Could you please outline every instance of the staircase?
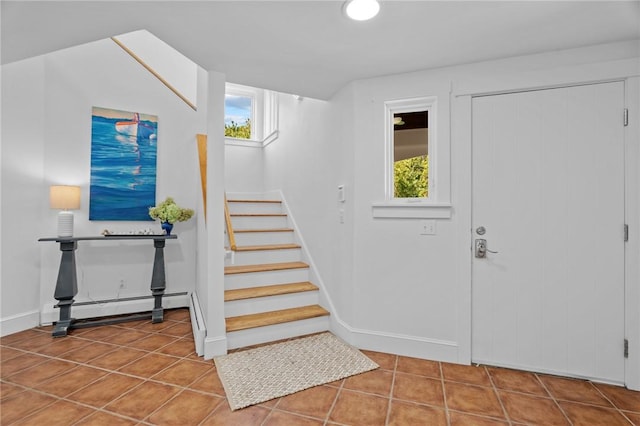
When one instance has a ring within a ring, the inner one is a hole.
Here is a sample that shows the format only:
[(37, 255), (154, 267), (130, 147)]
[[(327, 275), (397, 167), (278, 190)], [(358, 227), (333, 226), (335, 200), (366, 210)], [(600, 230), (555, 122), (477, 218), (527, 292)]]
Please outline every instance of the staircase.
[(227, 194), (228, 217), (232, 230), (227, 230), (227, 251), (233, 245), (229, 242), (235, 240), (235, 248), (225, 260), (225, 313), (228, 349), (233, 349), (327, 330), (329, 326), (328, 312), (319, 305), (319, 288), (309, 281), (309, 265), (304, 262), (302, 248), (296, 240), (295, 234), (281, 201), (265, 194)]

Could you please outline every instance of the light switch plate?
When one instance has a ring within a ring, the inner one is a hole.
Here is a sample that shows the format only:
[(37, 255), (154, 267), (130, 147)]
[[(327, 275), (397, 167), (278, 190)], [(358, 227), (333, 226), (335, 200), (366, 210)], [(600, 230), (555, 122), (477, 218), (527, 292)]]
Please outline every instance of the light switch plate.
[(344, 185), (339, 185), (338, 188), (338, 201), (344, 203), (346, 199), (345, 190), (345, 189)]
[(436, 221), (434, 220), (421, 220), (420, 223), (420, 235), (435, 235), (436, 233)]

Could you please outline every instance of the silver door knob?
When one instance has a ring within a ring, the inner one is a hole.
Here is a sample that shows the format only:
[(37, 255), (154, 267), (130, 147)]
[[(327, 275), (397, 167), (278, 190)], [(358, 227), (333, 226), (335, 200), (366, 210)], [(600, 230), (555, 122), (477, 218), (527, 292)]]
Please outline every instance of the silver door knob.
[(475, 242), (475, 257), (478, 258), (486, 258), (486, 254), (489, 253), (498, 253), (497, 251), (493, 251), (488, 249), (487, 246), (487, 241), (484, 239), (476, 239)]

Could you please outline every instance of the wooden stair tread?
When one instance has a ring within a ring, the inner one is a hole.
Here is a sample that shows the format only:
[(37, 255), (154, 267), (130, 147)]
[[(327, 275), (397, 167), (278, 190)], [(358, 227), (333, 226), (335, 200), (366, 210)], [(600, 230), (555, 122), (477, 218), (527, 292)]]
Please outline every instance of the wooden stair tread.
[(242, 233), (261, 232), (291, 232), (295, 231), (291, 228), (270, 228), (266, 229), (234, 229), (234, 233)]
[(272, 200), (252, 199), (228, 199), (227, 202), (244, 203), (282, 203), (282, 201), (278, 200)]
[(310, 305), (301, 307), (280, 310), (239, 316), (226, 318), (226, 331), (230, 332), (272, 325), (301, 320), (330, 315), (328, 311), (318, 305)]
[(287, 243), (285, 244), (276, 244), (262, 245), (240, 246), (236, 246), (236, 251), (242, 252), (247, 251), (257, 251), (274, 250), (293, 249), (297, 249), (302, 247), (298, 244), (292, 243)]
[(256, 264), (252, 265), (246, 265), (226, 266), (224, 270), (226, 275), (243, 273), (258, 272), (274, 271), (292, 269), (300, 269), (307, 268), (310, 266), (303, 262), (284, 262), (282, 263)]
[(230, 290), (225, 290), (224, 297), (225, 302), (230, 301), (241, 300), (255, 298), (304, 292), (311, 291), (317, 291), (318, 287), (308, 281), (306, 282), (301, 282), (263, 286), (249, 288)]
[(287, 215), (283, 213), (231, 213), (230, 216), (233, 217), (286, 217)]

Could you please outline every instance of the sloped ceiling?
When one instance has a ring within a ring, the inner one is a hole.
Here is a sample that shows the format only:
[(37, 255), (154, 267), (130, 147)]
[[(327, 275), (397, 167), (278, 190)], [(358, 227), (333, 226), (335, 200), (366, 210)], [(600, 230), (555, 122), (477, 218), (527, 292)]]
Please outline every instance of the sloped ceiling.
[(204, 68), (225, 73), (228, 81), (323, 99), (328, 99), (348, 82), (358, 79), (459, 64), (640, 38), (640, 1), (383, 1), (380, 14), (369, 22), (353, 22), (343, 16), (341, 1), (13, 1), (2, 0), (1, 4), (1, 63), (5, 64), (81, 44), (140, 29), (147, 29)]

